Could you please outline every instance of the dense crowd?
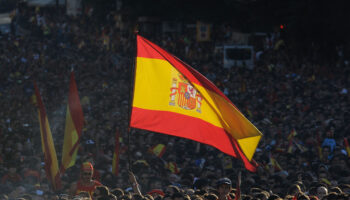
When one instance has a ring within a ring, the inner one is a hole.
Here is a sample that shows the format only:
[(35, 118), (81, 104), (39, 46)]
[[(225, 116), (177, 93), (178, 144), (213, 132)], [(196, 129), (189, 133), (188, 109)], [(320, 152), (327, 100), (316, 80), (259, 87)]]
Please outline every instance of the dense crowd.
[[(253, 158), (260, 164), (255, 174), (246, 171), (239, 160), (230, 157), (209, 146), (187, 140), (141, 130), (132, 130), (130, 136), (127, 135), (131, 73), (136, 47), (134, 31), (136, 23), (113, 12), (108, 13), (103, 20), (93, 17), (93, 11), (87, 11), (81, 16), (73, 18), (48, 9), (19, 6), (12, 16), (11, 33), (0, 35), (0, 126), (0, 170), (1, 182), (0, 189), (1, 199), (31, 198), (35, 199), (66, 198), (65, 194), (70, 195), (71, 184), (80, 178), (80, 165), (87, 160), (94, 165), (94, 178), (103, 184), (97, 193), (105, 193), (104, 198), (113, 193), (118, 199), (149, 200), (155, 199), (190, 200), (225, 200), (234, 199), (235, 190), (226, 186), (227, 195), (219, 187), (227, 185), (235, 187), (238, 171), (242, 172), (241, 199), (306, 199), (310, 198), (337, 199), (349, 199), (350, 187), (349, 154), (346, 150), (345, 141), (349, 128), (349, 63), (346, 57), (347, 50), (343, 45), (333, 49), (336, 55), (329, 59), (319, 56), (317, 44), (301, 50), (294, 42), (275, 33), (266, 37), (265, 45), (256, 49), (257, 55), (253, 70), (242, 67), (223, 68), (221, 51), (214, 51), (215, 45), (230, 41), (231, 27), (227, 24), (215, 24), (210, 42), (197, 42), (195, 33), (188, 31), (171, 34), (144, 34), (148, 39), (187, 62), (216, 84), (264, 135)], [(76, 165), (68, 169), (62, 177), (62, 190), (53, 192), (45, 174), (37, 111), (31, 100), (33, 93), (33, 80), (37, 83), (44, 101), (59, 160), (61, 156), (68, 92), (70, 70), (74, 70), (85, 121), (84, 128)], [(114, 145), (114, 137), (116, 130), (121, 132), (121, 150), (118, 177), (111, 173)], [(160, 159), (149, 150), (158, 144), (165, 144), (165, 152)], [(136, 175), (136, 179), (130, 178), (129, 168)], [(139, 188), (137, 193), (133, 185), (136, 181)], [(128, 153), (131, 157), (129, 164)]]

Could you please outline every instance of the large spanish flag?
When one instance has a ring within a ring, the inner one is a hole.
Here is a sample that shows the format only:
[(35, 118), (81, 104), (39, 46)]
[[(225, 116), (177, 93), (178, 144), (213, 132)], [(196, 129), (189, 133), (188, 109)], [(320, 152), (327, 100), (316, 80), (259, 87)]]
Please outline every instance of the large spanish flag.
[(130, 125), (131, 127), (148, 130), (189, 139), (213, 146), (225, 153), (243, 160), (246, 168), (251, 171), (255, 171), (256, 163), (252, 159), (253, 155), (262, 135), (260, 131), (247, 119), (243, 115), (235, 106), (215, 85), (194, 69), (177, 58), (141, 36), (137, 36), (137, 55), (133, 98)]
[(69, 89), (68, 102), (66, 114), (66, 123), (64, 139), (62, 155), (61, 170), (62, 175), (65, 171), (67, 169), (75, 164), (78, 149), (83, 127), (84, 120), (83, 111), (81, 106), (74, 74), (74, 72), (71, 72)]
[(60, 189), (61, 185), (60, 174), (59, 172), (57, 158), (54, 143), (53, 141), (51, 132), (45, 108), (43, 103), (37, 86), (35, 82), (34, 84), (35, 90), (35, 98), (36, 96), (35, 102), (37, 106), (38, 110), (39, 119), (41, 136), (42, 148), (44, 154), (45, 168), (47, 177), (50, 181), (51, 182), (54, 189), (55, 190)]

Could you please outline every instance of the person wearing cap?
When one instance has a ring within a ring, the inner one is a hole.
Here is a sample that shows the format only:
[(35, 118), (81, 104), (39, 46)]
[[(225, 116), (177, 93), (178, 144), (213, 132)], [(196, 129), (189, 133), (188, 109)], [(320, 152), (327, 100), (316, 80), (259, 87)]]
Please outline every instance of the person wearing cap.
[(228, 178), (222, 178), (217, 181), (217, 188), (219, 199), (217, 200), (232, 200), (229, 194), (232, 188), (231, 186), (232, 184), (231, 180)]
[(94, 169), (93, 168), (92, 164), (89, 162), (84, 162), (81, 167), (80, 179), (75, 183), (72, 184), (70, 190), (71, 195), (76, 195), (80, 193), (81, 192), (88, 192), (91, 198), (97, 186), (102, 186), (102, 185), (99, 181), (95, 180), (92, 179)]

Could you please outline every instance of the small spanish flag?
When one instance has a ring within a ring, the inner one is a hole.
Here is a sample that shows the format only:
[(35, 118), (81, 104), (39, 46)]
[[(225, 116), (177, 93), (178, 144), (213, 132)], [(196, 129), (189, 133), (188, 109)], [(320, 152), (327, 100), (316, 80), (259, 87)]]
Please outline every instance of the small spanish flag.
[(119, 167), (120, 151), (120, 133), (118, 129), (116, 130), (115, 141), (115, 148), (113, 156), (112, 167), (112, 173), (116, 176), (118, 176), (119, 171)]
[(349, 143), (347, 139), (348, 138), (344, 138), (344, 145), (347, 152), (348, 157), (350, 157), (350, 148)]
[(271, 154), (270, 156), (270, 162), (272, 166), (275, 170), (276, 171), (282, 171), (283, 169), (282, 168), (277, 161)]
[(175, 162), (168, 162), (167, 164), (166, 162), (165, 168), (171, 171), (172, 173), (177, 174), (179, 173), (179, 168), (178, 170), (177, 166)]
[(165, 152), (166, 148), (164, 144), (159, 144), (155, 145), (149, 149), (149, 153), (150, 152), (160, 158), (162, 157)]
[(287, 152), (290, 154), (292, 153), (293, 147), (293, 140), (290, 140), (288, 146)]
[(297, 142), (293, 141), (294, 143), (301, 152), (306, 152), (308, 150), (304, 145), (300, 144)]
[(287, 138), (288, 140), (289, 141), (293, 139), (297, 134), (297, 133), (294, 128), (290, 133)]

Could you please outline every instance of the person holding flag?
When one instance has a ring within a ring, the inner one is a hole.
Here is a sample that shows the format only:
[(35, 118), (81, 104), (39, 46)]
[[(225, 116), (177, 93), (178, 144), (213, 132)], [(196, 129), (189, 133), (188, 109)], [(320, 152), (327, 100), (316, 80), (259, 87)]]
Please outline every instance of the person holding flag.
[(80, 193), (81, 192), (88, 192), (90, 196), (91, 197), (97, 186), (101, 186), (102, 185), (99, 181), (95, 180), (92, 179), (94, 170), (93, 165), (89, 162), (84, 162), (81, 167), (80, 178), (77, 182), (72, 184), (70, 190), (70, 194), (72, 195), (76, 195)]

